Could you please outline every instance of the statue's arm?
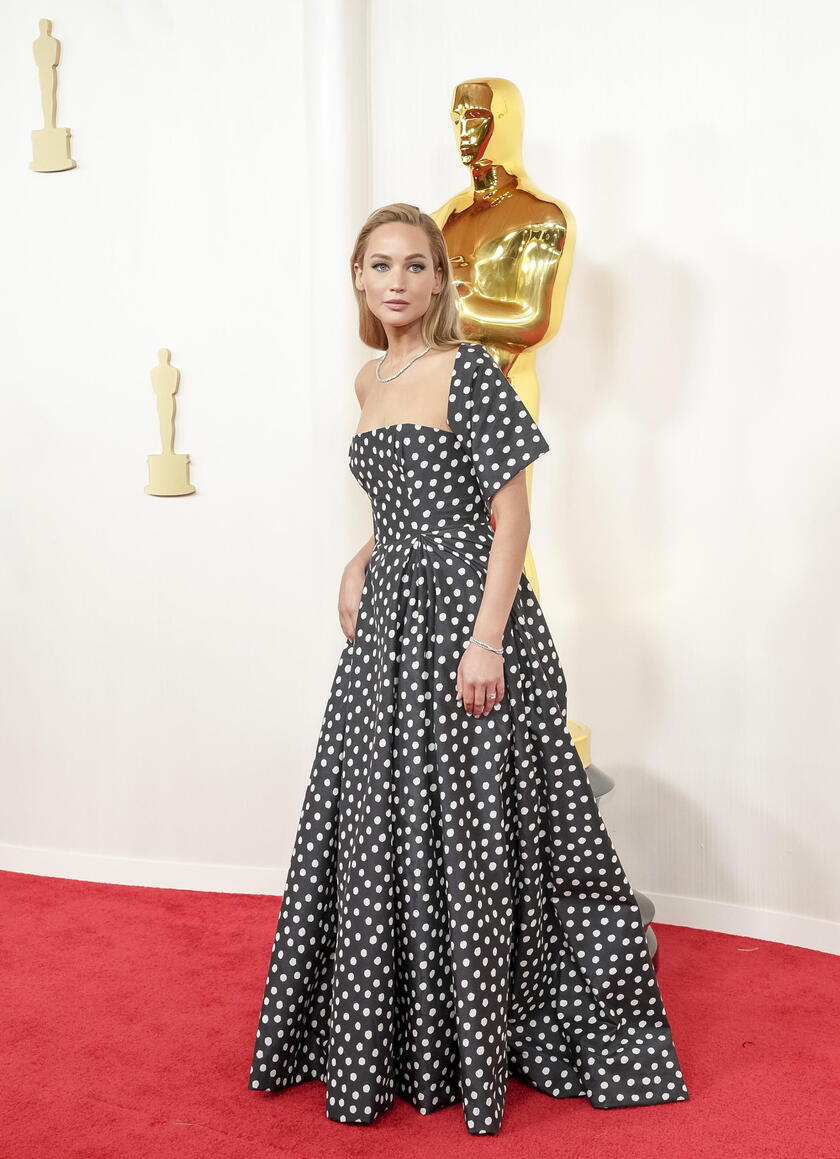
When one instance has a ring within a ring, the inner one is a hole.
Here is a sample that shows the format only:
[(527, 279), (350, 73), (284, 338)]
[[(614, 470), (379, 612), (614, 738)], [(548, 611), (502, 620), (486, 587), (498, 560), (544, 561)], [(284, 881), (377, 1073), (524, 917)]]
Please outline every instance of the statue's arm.
[[(478, 278), (461, 292), (464, 313), (476, 320), (480, 328), (490, 328), (499, 341), (522, 339), (523, 331), (542, 332), (547, 328), (552, 308), (552, 292), (563, 252), (561, 245), (563, 234), (562, 227), (555, 223), (528, 225), (507, 240), (506, 254), (497, 259), (493, 272), (492, 293), (484, 294), (481, 288), (480, 260), (476, 263)], [(510, 326), (510, 335), (505, 334), (505, 326)]]

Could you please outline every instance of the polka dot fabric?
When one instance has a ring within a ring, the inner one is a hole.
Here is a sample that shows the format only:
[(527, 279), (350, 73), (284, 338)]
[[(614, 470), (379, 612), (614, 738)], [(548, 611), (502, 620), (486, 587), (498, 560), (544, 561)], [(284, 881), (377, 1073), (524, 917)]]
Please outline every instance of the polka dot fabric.
[[(458, 374), (450, 393), (448, 421), (464, 440), (469, 450), (470, 464), (488, 510), (495, 492), (516, 474), (551, 448), (507, 378), (483, 346), (470, 346), (461, 366), (456, 366)], [(463, 390), (463, 374), (469, 375), (469, 390)]]
[(550, 448), (486, 347), (464, 342), (459, 345), (450, 383), (446, 430), (406, 422), (363, 432), (350, 440), (349, 468), (371, 499), (375, 535), (352, 643), (345, 644), (331, 685), (299, 822), (270, 958), (249, 1078), (251, 1089), (274, 1092), (313, 1078), (326, 1084), (326, 1118), (342, 1123), (370, 1124), (400, 1096), (424, 1115), (460, 1101), (469, 1134), (496, 1134), (501, 1128), (509, 1074), (556, 1098), (586, 1097), (595, 1108), (633, 1107), (688, 1100), (632, 887), (616, 854), (566, 724), (566, 682), (543, 612), (523, 572), (504, 634), (505, 696), (487, 716), (473, 719), (455, 703), (457, 667), (479, 607), (493, 534), (489, 503), (499, 487)]

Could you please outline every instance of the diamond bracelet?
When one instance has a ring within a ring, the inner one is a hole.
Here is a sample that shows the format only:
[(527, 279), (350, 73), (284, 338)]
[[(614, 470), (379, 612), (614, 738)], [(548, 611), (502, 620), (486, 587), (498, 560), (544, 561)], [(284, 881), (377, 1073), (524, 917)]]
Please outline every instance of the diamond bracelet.
[(504, 648), (495, 648), (488, 644), (479, 640), (472, 636), (468, 640), (468, 644), (474, 644), (487, 649), (499, 655), (504, 655)]

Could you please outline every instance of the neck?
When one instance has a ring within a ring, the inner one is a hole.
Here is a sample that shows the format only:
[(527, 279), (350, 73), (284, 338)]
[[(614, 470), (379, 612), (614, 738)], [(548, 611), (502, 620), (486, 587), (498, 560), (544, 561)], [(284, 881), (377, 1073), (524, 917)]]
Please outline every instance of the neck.
[(388, 346), (386, 354), (385, 363), (390, 369), (395, 369), (413, 355), (423, 349), (426, 344), (422, 338), (420, 324), (397, 329), (385, 326)]
[(506, 170), (503, 165), (491, 163), (477, 163), (472, 166), (472, 176), (474, 188), (478, 200), (484, 200), (490, 202), (503, 194), (512, 192), (517, 187), (517, 177)]

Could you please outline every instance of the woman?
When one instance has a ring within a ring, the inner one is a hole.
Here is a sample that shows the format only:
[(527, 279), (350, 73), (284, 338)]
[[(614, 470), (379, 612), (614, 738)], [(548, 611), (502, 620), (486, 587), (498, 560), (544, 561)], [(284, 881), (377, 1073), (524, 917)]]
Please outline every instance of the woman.
[(495, 1135), (501, 1126), (508, 1073), (557, 1098), (586, 1096), (594, 1107), (631, 1107), (688, 1099), (634, 894), (612, 845), (566, 723), (566, 683), (543, 613), (523, 569), (530, 524), (524, 469), (550, 447), (484, 345), (459, 340), (457, 304), (444, 240), (432, 218), (403, 203), (374, 212), (359, 233), (351, 261), (363, 342), (386, 353), (365, 365), (355, 380), (361, 415), (349, 448), (349, 468), (371, 499), (374, 534), (343, 571), (338, 615), (346, 640), (326, 706), (272, 948), (250, 1076), (252, 1089), (275, 1091), (312, 1078), (325, 1082), (327, 1119), (370, 1124), (400, 1095), (424, 1114), (461, 1100), (468, 1132)]

